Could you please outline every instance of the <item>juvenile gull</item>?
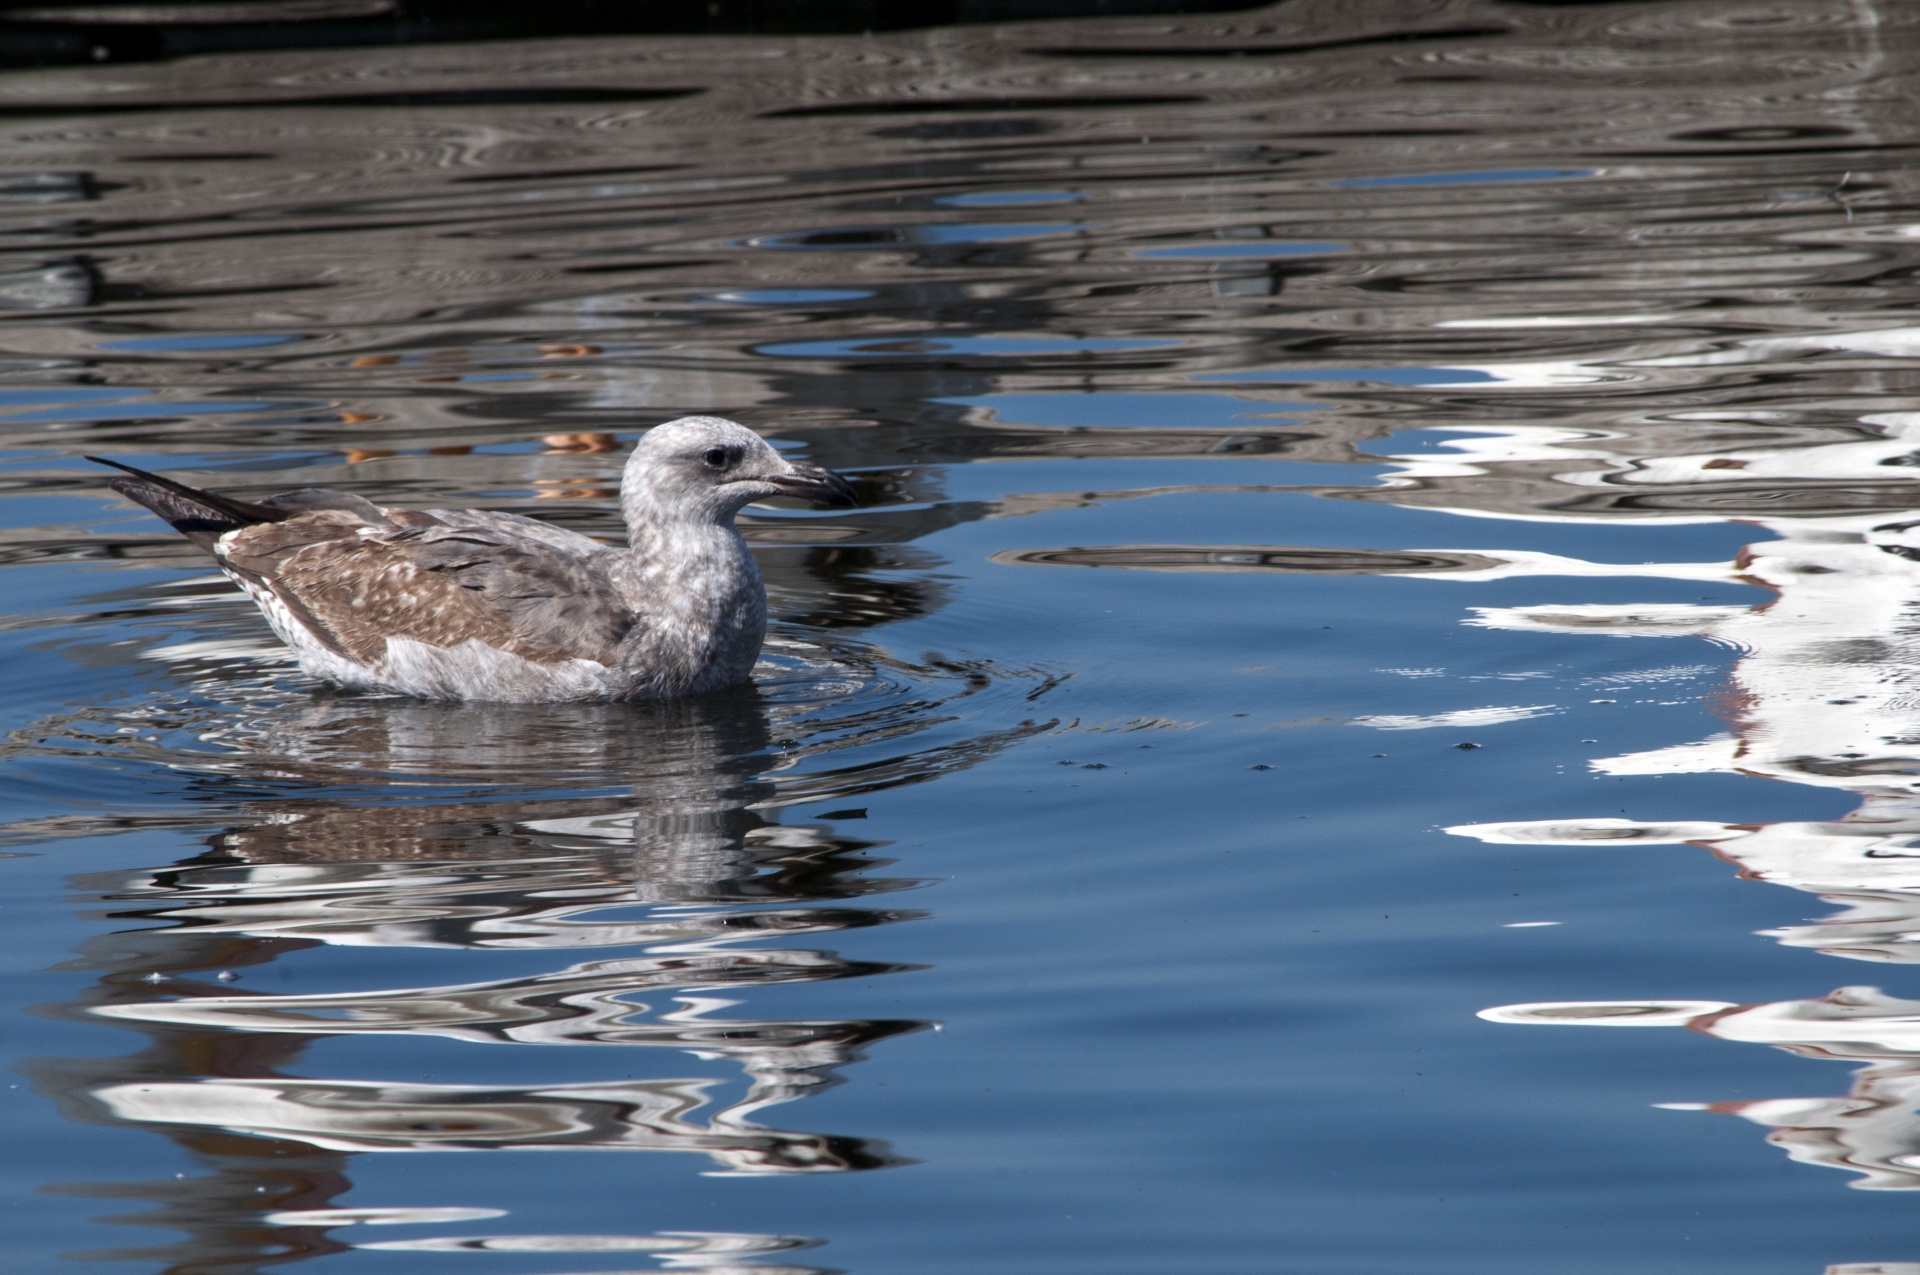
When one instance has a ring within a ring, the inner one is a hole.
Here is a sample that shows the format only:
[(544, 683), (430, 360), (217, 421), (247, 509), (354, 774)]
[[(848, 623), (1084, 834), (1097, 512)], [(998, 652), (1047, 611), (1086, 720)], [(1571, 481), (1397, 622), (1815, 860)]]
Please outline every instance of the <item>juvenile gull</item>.
[(545, 702), (667, 698), (713, 690), (747, 681), (763, 643), (767, 606), (762, 578), (733, 521), (748, 503), (784, 494), (847, 507), (854, 502), (849, 483), (829, 470), (788, 462), (756, 434), (728, 419), (695, 416), (659, 425), (642, 436), (622, 471), (621, 502), (631, 546), (623, 551), (534, 519), (493, 511), (384, 509), (357, 495), (310, 487), (247, 503), (99, 458), (89, 458), (135, 475), (109, 484), (212, 553), (221, 569), (250, 595), (308, 673), (344, 686), (443, 700)]

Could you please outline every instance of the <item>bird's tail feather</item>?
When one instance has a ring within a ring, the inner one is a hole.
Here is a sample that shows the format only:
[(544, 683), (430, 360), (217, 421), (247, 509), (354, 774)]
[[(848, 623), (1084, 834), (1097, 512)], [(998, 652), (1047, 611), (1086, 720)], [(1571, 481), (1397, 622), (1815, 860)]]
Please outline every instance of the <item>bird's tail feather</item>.
[(258, 523), (283, 521), (292, 516), (290, 511), (243, 501), (193, 487), (116, 461), (88, 455), (85, 459), (127, 472), (134, 478), (111, 480), (107, 486), (155, 513), (201, 548), (211, 550), (222, 534)]

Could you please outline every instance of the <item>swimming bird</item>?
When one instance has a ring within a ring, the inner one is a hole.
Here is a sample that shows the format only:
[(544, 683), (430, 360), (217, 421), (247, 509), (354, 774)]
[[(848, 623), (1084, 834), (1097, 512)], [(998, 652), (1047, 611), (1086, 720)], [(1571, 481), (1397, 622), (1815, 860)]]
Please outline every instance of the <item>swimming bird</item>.
[(222, 571), (248, 593), (307, 673), (349, 688), (441, 700), (551, 702), (671, 698), (748, 681), (762, 645), (766, 620), (765, 585), (733, 519), (744, 505), (783, 494), (846, 507), (855, 503), (847, 480), (823, 468), (789, 462), (752, 431), (728, 419), (693, 415), (656, 426), (643, 435), (624, 466), (620, 495), (630, 546), (621, 550), (560, 527), (500, 511), (386, 508), (351, 493), (309, 487), (249, 502), (198, 489), (109, 460), (87, 457), (131, 474), (108, 486), (152, 511), (213, 556)]

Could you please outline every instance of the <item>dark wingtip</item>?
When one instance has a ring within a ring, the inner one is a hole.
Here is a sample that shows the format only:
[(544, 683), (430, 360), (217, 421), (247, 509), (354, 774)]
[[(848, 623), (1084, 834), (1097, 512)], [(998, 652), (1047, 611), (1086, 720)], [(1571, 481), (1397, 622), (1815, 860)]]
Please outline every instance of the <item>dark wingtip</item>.
[[(171, 479), (104, 457), (85, 455), (86, 460), (123, 471), (144, 483), (192, 501), (234, 520), (240, 525), (283, 521), (293, 516), (290, 512), (265, 505), (255, 504), (185, 485)], [(124, 495), (133, 495), (117, 480), (109, 485)]]

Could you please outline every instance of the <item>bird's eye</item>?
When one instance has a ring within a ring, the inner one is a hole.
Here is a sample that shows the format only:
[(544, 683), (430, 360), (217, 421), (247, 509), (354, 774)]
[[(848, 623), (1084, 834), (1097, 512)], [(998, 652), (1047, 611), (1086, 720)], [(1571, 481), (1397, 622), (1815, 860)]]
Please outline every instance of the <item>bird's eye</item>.
[(726, 448), (715, 447), (706, 450), (702, 457), (704, 464), (713, 469), (722, 469), (726, 468), (731, 458)]

